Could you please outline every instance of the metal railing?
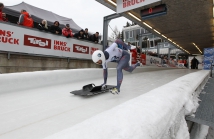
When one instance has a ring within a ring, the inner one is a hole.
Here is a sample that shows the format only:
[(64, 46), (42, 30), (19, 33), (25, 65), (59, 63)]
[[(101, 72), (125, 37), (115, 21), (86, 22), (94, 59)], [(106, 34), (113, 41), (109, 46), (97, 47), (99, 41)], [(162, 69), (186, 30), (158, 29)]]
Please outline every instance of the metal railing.
[(211, 61), (210, 70), (211, 70), (210, 75), (210, 77), (212, 77), (213, 65), (214, 67), (213, 62), (214, 61)]

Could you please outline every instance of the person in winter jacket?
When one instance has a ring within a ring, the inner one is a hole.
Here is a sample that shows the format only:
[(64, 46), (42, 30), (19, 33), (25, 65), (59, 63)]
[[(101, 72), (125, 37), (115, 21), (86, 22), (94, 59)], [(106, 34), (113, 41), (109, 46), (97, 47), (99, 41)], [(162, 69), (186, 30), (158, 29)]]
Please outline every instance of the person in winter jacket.
[(84, 38), (85, 40), (89, 40), (90, 38), (89, 34), (88, 33), (88, 28), (86, 28), (84, 32)]
[(2, 13), (2, 21), (8, 22), (8, 18), (7, 18), (5, 13)]
[(37, 28), (40, 30), (43, 30), (48, 31), (48, 24), (46, 20), (42, 20), (42, 22), (38, 24)]
[(71, 28), (70, 30), (70, 25), (68, 24), (66, 24), (65, 28), (62, 29), (62, 33), (64, 37), (65, 36), (67, 38), (73, 37), (73, 34)]
[(77, 33), (75, 33), (74, 37), (78, 39), (84, 39), (84, 30), (83, 29), (81, 30)]
[(95, 42), (93, 43), (98, 43), (99, 41), (99, 32), (96, 32), (96, 33), (90, 36), (90, 41)]
[(50, 32), (55, 33), (53, 34), (61, 35), (62, 33), (62, 29), (58, 26), (60, 25), (58, 21), (56, 21), (53, 23), (55, 24), (50, 27)]
[(8, 21), (6, 17), (6, 14), (2, 12), (3, 7), (4, 9), (4, 4), (2, 3), (0, 3), (0, 21), (6, 21), (7, 22)]
[(28, 27), (33, 28), (34, 25), (33, 20), (30, 15), (27, 11), (23, 9), (22, 11), (21, 9), (21, 14), (19, 18), (18, 24), (21, 25)]

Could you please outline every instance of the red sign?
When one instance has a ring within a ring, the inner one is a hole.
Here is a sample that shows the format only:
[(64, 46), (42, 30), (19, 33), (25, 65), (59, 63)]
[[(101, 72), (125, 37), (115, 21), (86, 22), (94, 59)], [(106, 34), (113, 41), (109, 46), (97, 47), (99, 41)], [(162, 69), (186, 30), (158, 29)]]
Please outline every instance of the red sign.
[(87, 54), (89, 54), (89, 47), (88, 46), (84, 46), (76, 44), (73, 44), (73, 52)]
[(94, 52), (95, 51), (100, 49), (92, 47), (91, 47), (91, 56)]
[(141, 54), (141, 63), (144, 65), (146, 65), (146, 55), (145, 54)]
[(51, 49), (51, 40), (49, 39), (38, 37), (28, 35), (24, 35), (24, 45), (27, 46), (37, 47), (42, 48)]

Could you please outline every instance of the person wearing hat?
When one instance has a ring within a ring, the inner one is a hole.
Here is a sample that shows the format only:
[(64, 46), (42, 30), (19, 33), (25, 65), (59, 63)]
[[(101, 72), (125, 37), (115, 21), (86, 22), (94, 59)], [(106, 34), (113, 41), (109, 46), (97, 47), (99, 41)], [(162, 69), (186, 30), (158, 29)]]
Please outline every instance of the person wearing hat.
[(85, 40), (89, 40), (88, 28), (86, 28), (84, 32), (84, 38)]
[(65, 28), (62, 29), (62, 33), (64, 37), (65, 36), (67, 38), (73, 37), (73, 34), (71, 28), (70, 30), (70, 25), (68, 24), (66, 24)]
[(75, 33), (74, 37), (78, 39), (84, 39), (84, 30), (82, 29), (77, 33)]

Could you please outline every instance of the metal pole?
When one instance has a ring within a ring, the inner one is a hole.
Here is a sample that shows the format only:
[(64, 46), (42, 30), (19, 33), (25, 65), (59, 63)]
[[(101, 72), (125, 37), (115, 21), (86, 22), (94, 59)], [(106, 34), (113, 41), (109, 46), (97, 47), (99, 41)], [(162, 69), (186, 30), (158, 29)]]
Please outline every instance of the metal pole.
[(213, 61), (211, 61), (211, 68), (210, 77), (212, 77), (212, 73), (213, 65)]
[(148, 55), (148, 39), (146, 40), (147, 42), (147, 46), (146, 51), (146, 55)]
[(142, 36), (143, 35), (139, 34), (139, 41), (140, 51), (142, 54)]
[(157, 47), (157, 54), (159, 58), (160, 56), (159, 52), (160, 46), (160, 44), (158, 44)]
[(114, 14), (112, 14), (104, 17), (103, 20), (103, 50), (104, 50), (107, 44), (108, 38), (108, 28), (109, 22), (113, 19), (120, 17), (121, 17), (121, 15), (116, 13)]
[(168, 48), (168, 60), (170, 60), (170, 54), (172, 49), (170, 48)]

